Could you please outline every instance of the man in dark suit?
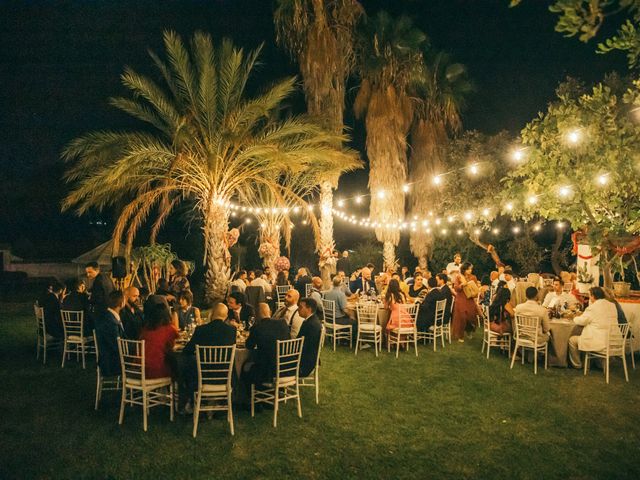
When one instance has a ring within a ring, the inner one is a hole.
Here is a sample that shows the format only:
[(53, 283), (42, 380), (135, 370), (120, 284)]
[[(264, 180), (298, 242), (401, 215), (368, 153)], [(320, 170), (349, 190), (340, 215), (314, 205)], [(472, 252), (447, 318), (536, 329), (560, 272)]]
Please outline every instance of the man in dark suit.
[(117, 339), (124, 336), (124, 331), (122, 323), (120, 319), (120, 311), (124, 306), (124, 296), (122, 292), (115, 290), (107, 296), (107, 309), (103, 311), (101, 316), (95, 325), (96, 335), (99, 351), (99, 364), (102, 375), (106, 377), (120, 375), (121, 371)]
[(236, 328), (224, 322), (228, 316), (228, 309), (223, 303), (214, 304), (209, 317), (211, 321), (206, 324), (196, 327), (192, 337), (184, 348), (182, 354), (178, 360), (181, 377), (180, 381), (181, 391), (179, 402), (179, 409), (188, 402), (193, 400), (193, 394), (197, 388), (197, 373), (196, 346), (228, 346), (235, 345), (236, 341)]
[(424, 297), (419, 308), (417, 320), (417, 326), (419, 331), (426, 332), (429, 328), (434, 325), (435, 321), (436, 302), (442, 299), (442, 291), (437, 286), (436, 278), (430, 277), (427, 282), (430, 289), (428, 293)]
[(96, 319), (97, 318), (101, 318), (102, 314), (107, 307), (107, 299), (110, 293), (115, 289), (112, 281), (110, 277), (100, 271), (100, 265), (96, 262), (91, 262), (85, 265), (85, 270), (87, 278), (93, 281), (90, 291), (90, 307)]
[(351, 267), (349, 257), (349, 253), (346, 249), (342, 254), (342, 256), (339, 260), (338, 258), (336, 266), (337, 271), (343, 271), (347, 277), (351, 274)]
[(251, 361), (246, 363), (242, 375), (243, 379), (248, 387), (252, 384), (258, 385), (264, 383), (271, 382), (275, 375), (277, 351), (277, 340), (290, 340), (289, 328), (284, 319), (271, 319), (269, 307), (266, 303), (260, 303), (258, 307), (258, 322), (251, 328), (249, 336), (246, 342), (246, 348), (252, 352)]
[(92, 316), (89, 313), (89, 298), (86, 292), (86, 286), (83, 280), (76, 279), (68, 284), (68, 289), (69, 293), (63, 299), (61, 309), (63, 310), (76, 311), (81, 311), (84, 313), (83, 318), (83, 331), (85, 336), (91, 336), (94, 325)]
[(294, 289), (298, 291), (300, 298), (306, 297), (306, 284), (312, 284), (312, 280), (311, 275), (310, 277), (306, 268), (300, 268), (296, 276), (294, 284)]
[(143, 326), (143, 314), (139, 304), (140, 294), (139, 289), (133, 286), (130, 286), (124, 289), (125, 305), (120, 312), (121, 320), (123, 325), (126, 338), (136, 340), (140, 338), (140, 334)]
[(375, 283), (372, 279), (372, 272), (367, 266), (361, 269), (361, 274), (354, 280), (349, 282), (349, 290), (354, 293), (358, 291), (362, 294), (366, 294), (372, 289), (377, 292), (376, 288)]
[(301, 378), (309, 376), (315, 368), (320, 342), (322, 328), (322, 324), (317, 315), (317, 302), (312, 298), (304, 298), (300, 300), (298, 309), (301, 316), (305, 319), (298, 334), (298, 338), (303, 337), (304, 341), (300, 365), (300, 370), (299, 374)]
[(60, 283), (55, 281), (50, 287), (48, 292), (38, 300), (38, 305), (43, 308), (45, 326), (47, 334), (59, 339), (64, 338), (64, 332), (60, 310), (61, 310), (61, 302), (65, 287)]
[(440, 291), (440, 296), (439, 300), (445, 299), (447, 302), (445, 308), (444, 324), (449, 324), (451, 320), (451, 308), (453, 300), (453, 295), (451, 290), (447, 283), (448, 281), (448, 276), (443, 273), (439, 273), (436, 275), (437, 287)]
[(228, 313), (227, 320), (230, 325), (237, 328), (242, 324), (246, 330), (250, 328), (249, 322), (251, 318), (255, 316), (253, 307), (246, 302), (246, 297), (244, 293), (235, 291), (237, 292), (231, 292), (227, 298)]

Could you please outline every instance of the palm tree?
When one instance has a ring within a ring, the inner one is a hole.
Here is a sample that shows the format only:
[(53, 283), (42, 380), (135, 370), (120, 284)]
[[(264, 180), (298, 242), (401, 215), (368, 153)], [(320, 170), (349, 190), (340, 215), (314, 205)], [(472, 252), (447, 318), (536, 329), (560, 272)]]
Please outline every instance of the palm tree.
[[(363, 11), (362, 7), (357, 0), (278, 0), (274, 16), (278, 43), (284, 46), (298, 63), (301, 71), (308, 112), (311, 116), (324, 119), (325, 128), (339, 136), (344, 130), (343, 117), (346, 80), (352, 68), (354, 59), (353, 40), (355, 26)], [(342, 169), (323, 176), (320, 180), (320, 233), (317, 242), (317, 248), (320, 255), (321, 274), (325, 282), (329, 281), (328, 269), (324, 267), (323, 259), (334, 250), (333, 227), (333, 188), (337, 187), (338, 179), (342, 173), (361, 167), (360, 161), (355, 159), (351, 163), (345, 164)]]
[(393, 20), (386, 12), (381, 12), (375, 18), (364, 21), (359, 35), (357, 72), (361, 81), (354, 108), (357, 117), (365, 117), (366, 135), (366, 149), (370, 164), (369, 188), (371, 192), (370, 217), (382, 225), (375, 230), (378, 240), (384, 243), (383, 252), (384, 262), (387, 267), (395, 264), (395, 248), (399, 240), (398, 228), (384, 228), (384, 224), (396, 224), (404, 219), (405, 208), (403, 187), (407, 176), (407, 137), (413, 116), (413, 106), (409, 91), (422, 69), (422, 58), (421, 49), (427, 39), (424, 33), (415, 28), (408, 16)]
[[(430, 183), (434, 176), (443, 172), (444, 162), (449, 136), (457, 134), (462, 128), (461, 111), (465, 105), (466, 96), (474, 89), (468, 79), (465, 66), (457, 63), (451, 63), (449, 56), (445, 52), (430, 53), (426, 52), (424, 56), (425, 60), (424, 76), (416, 86), (416, 95), (419, 99), (411, 132), (410, 179), (415, 186), (411, 195), (411, 216), (423, 217), (426, 211), (438, 202), (437, 192)], [(410, 247), (413, 254), (417, 257), (421, 268), (427, 269), (427, 259), (433, 243), (433, 238), (423, 226), (418, 226), (410, 235)]]
[(319, 162), (353, 162), (353, 152), (336, 148), (345, 138), (330, 132), (305, 117), (291, 117), (280, 121), (274, 119), (283, 102), (294, 90), (295, 78), (286, 78), (253, 98), (246, 98), (246, 85), (261, 49), (246, 53), (226, 39), (216, 48), (208, 34), (196, 33), (188, 50), (179, 36), (167, 31), (164, 38), (167, 59), (163, 60), (155, 54), (151, 56), (162, 77), (162, 85), (127, 68), (122, 76), (123, 84), (131, 91), (132, 97), (111, 99), (113, 105), (146, 124), (146, 130), (131, 132), (106, 131), (87, 134), (71, 142), (63, 152), (63, 158), (71, 163), (65, 179), (75, 185), (62, 204), (64, 209), (75, 208), (79, 215), (92, 208), (123, 205), (113, 236), (118, 239), (125, 233), (130, 247), (139, 228), (155, 210), (157, 214), (152, 230), (152, 241), (170, 212), (182, 202), (192, 202), (193, 209), (202, 219), (205, 249), (206, 300), (219, 301), (225, 296), (230, 274), (229, 237), (228, 233), (229, 203), (241, 196), (248, 199), (259, 187), (268, 190), (277, 198), (300, 201), (296, 193), (277, 181), (282, 175), (299, 173)]

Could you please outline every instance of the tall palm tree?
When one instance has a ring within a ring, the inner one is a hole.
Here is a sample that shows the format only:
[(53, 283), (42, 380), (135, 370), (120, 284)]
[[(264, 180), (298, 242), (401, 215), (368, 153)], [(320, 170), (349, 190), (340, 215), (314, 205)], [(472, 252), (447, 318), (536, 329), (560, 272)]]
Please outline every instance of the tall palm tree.
[[(355, 26), (363, 11), (362, 7), (357, 0), (278, 0), (274, 16), (278, 43), (284, 46), (298, 63), (301, 71), (308, 112), (312, 116), (322, 118), (327, 129), (338, 135), (344, 131), (343, 116), (345, 98), (345, 84), (353, 65), (354, 56), (353, 41)], [(323, 280), (328, 283), (328, 269), (323, 261), (334, 250), (333, 227), (333, 188), (336, 188), (341, 173), (361, 167), (360, 161), (354, 161), (343, 166), (342, 170), (325, 175), (320, 180), (320, 232), (317, 243)]]
[(71, 142), (62, 154), (70, 164), (65, 179), (75, 185), (62, 204), (64, 209), (75, 208), (80, 215), (90, 209), (124, 204), (113, 235), (118, 239), (125, 233), (130, 246), (139, 227), (155, 212), (154, 235), (172, 210), (183, 202), (192, 202), (194, 211), (202, 218), (205, 251), (207, 301), (219, 301), (225, 296), (230, 274), (229, 237), (228, 233), (229, 203), (241, 195), (246, 198), (259, 188), (269, 190), (277, 198), (300, 200), (294, 191), (276, 181), (282, 175), (301, 172), (319, 162), (353, 162), (353, 152), (335, 148), (346, 138), (332, 133), (302, 116), (274, 121), (275, 114), (294, 90), (295, 78), (284, 79), (257, 96), (246, 98), (246, 85), (261, 49), (246, 53), (225, 40), (216, 48), (209, 34), (195, 33), (189, 51), (179, 36), (167, 31), (164, 35), (166, 61), (152, 53), (152, 58), (162, 77), (162, 84), (128, 69), (122, 76), (123, 83), (131, 92), (131, 98), (115, 98), (110, 101), (113, 105), (146, 124), (146, 130), (131, 132), (106, 131), (87, 134)]
[(384, 228), (385, 224), (403, 222), (405, 207), (403, 187), (407, 177), (407, 137), (413, 116), (413, 106), (410, 94), (412, 85), (422, 70), (422, 55), (421, 50), (427, 39), (424, 33), (415, 28), (408, 17), (392, 18), (385, 12), (381, 12), (374, 18), (365, 20), (359, 33), (357, 72), (361, 81), (354, 108), (357, 117), (365, 117), (366, 135), (366, 148), (370, 166), (369, 187), (371, 192), (370, 217), (382, 225), (375, 230), (378, 240), (384, 243), (383, 254), (385, 266), (395, 265), (395, 247), (399, 241), (398, 228)]
[[(414, 122), (411, 129), (410, 177), (414, 187), (411, 193), (411, 216), (423, 217), (426, 211), (438, 203), (438, 192), (430, 182), (435, 175), (443, 172), (446, 150), (450, 135), (454, 135), (460, 132), (462, 126), (461, 111), (465, 106), (467, 97), (474, 87), (468, 79), (466, 69), (463, 64), (453, 63), (445, 52), (424, 52), (425, 63), (424, 75), (416, 86), (416, 95), (418, 99)], [(418, 258), (420, 267), (427, 269), (427, 259), (433, 243), (433, 238), (422, 225), (410, 233), (411, 252)]]

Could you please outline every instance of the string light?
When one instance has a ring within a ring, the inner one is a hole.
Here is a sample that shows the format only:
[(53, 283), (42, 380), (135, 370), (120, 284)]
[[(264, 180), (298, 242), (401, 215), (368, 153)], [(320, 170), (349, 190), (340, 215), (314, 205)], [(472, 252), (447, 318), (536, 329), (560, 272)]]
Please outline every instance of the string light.
[(385, 190), (379, 190), (377, 193), (377, 197), (380, 199), (384, 199), (386, 195), (386, 194)]
[(495, 235), (499, 234), (500, 230), (497, 228), (493, 228), (492, 231), (493, 234)]
[(409, 192), (410, 188), (410, 185), (408, 184), (404, 184), (402, 187), (402, 191), (405, 193)]
[(556, 228), (559, 229), (563, 229), (565, 225), (564, 226), (564, 222), (560, 221), (559, 220), (556, 224)]
[(561, 197), (568, 197), (571, 193), (571, 188), (567, 186), (563, 186), (559, 188), (559, 193)]
[(606, 174), (602, 174), (597, 177), (597, 183), (602, 186), (606, 185), (608, 183), (609, 179), (609, 175), (608, 173)]
[(515, 226), (512, 228), (512, 232), (515, 234), (519, 234), (520, 232), (520, 227), (516, 226)]
[(541, 225), (539, 224), (535, 224), (537, 225), (534, 225), (533, 229), (535, 232), (539, 232), (541, 229)]
[(524, 153), (523, 149), (514, 149), (512, 153), (512, 158), (517, 162), (519, 162), (523, 160), (524, 158)]
[(512, 203), (510, 202), (506, 204), (505, 207), (507, 211), (512, 211), (513, 209), (514, 208)]
[(473, 175), (477, 175), (479, 172), (479, 168), (477, 164), (478, 163), (474, 163), (469, 166), (469, 172)]
[(442, 179), (440, 175), (435, 175), (433, 179), (433, 184), (437, 186), (441, 185), (442, 183)]
[(356, 196), (355, 199), (355, 203), (357, 204), (361, 204), (362, 202), (362, 197), (360, 196)]
[(527, 200), (530, 205), (534, 205), (538, 202), (537, 197), (538, 196), (532, 195), (528, 197), (528, 200)]
[(248, 217), (245, 219), (245, 223), (247, 224), (251, 224), (252, 223), (252, 219)]
[(345, 204), (344, 200), (339, 200), (337, 203), (338, 207), (343, 208)]
[(567, 142), (572, 145), (576, 145), (580, 142), (582, 135), (580, 130), (578, 129), (573, 129), (567, 133), (566, 138)]
[(479, 229), (475, 229), (474, 231), (474, 235), (479, 236), (481, 234), (481, 230)]

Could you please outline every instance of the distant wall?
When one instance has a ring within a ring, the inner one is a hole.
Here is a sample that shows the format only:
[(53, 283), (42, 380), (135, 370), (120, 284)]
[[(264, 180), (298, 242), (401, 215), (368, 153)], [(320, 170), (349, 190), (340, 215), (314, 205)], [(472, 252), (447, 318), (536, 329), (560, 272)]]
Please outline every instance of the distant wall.
[(4, 265), (4, 270), (8, 272), (24, 272), (30, 277), (53, 277), (61, 281), (81, 276), (84, 272), (83, 266), (71, 263), (10, 263)]

